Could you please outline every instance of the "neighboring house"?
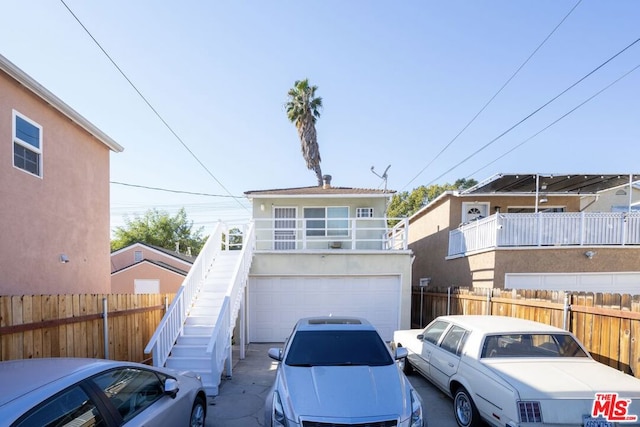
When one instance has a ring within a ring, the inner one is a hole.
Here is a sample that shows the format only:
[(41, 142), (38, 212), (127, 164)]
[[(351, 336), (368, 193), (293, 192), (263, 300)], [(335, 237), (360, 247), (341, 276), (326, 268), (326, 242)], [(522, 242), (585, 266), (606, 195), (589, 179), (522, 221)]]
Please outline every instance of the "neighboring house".
[(252, 201), (256, 240), (254, 257), (249, 274), (248, 293), (248, 329), (250, 342), (282, 342), (289, 334), (296, 321), (301, 317), (322, 315), (359, 316), (369, 319), (389, 341), (394, 330), (410, 326), (411, 278), (411, 252), (407, 249), (405, 236), (388, 234), (386, 208), (393, 191), (331, 187), (330, 179), (322, 186), (245, 192), (246, 196)]
[(111, 253), (111, 292), (121, 294), (156, 293), (176, 293), (187, 275), (196, 257), (156, 246), (139, 242)]
[(0, 201), (0, 228), (0, 295), (80, 293), (108, 293), (110, 289), (109, 266), (110, 223), (109, 178), (109, 152), (121, 152), (123, 148), (75, 111), (0, 54)]
[(532, 174), (494, 176), (468, 190), (446, 192), (409, 218), (409, 245), (416, 257), (413, 267), (413, 285), (476, 287), (589, 291), (637, 294), (640, 286), (640, 214), (637, 210), (640, 194), (637, 184), (640, 175), (548, 175)]

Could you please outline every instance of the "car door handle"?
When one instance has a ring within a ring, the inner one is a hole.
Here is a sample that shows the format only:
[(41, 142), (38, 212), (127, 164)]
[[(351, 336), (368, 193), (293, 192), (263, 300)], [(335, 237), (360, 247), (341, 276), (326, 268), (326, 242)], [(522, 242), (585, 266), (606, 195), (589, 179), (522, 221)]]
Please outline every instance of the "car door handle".
[(453, 368), (455, 365), (453, 363), (449, 362), (448, 365), (449, 367)]

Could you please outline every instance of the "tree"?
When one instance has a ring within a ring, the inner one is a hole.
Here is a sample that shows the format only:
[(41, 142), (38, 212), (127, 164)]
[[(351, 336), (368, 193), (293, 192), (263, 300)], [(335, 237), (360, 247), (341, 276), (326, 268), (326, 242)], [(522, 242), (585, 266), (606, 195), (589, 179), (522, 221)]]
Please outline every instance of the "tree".
[(315, 125), (317, 120), (320, 116), (320, 110), (322, 107), (322, 98), (315, 95), (318, 86), (310, 86), (308, 79), (296, 81), (293, 88), (288, 91), (288, 101), (285, 105), (288, 119), (296, 126), (301, 144), (302, 154), (306, 162), (307, 168), (315, 172), (320, 187), (323, 183), (322, 174), (320, 165), (321, 159), (317, 139), (317, 135)]
[(203, 227), (193, 231), (193, 221), (188, 221), (186, 212), (183, 207), (173, 218), (168, 212), (149, 209), (142, 217), (137, 216), (132, 220), (125, 216), (125, 226), (114, 228), (114, 238), (111, 242), (111, 250), (115, 251), (134, 243), (140, 242), (161, 247), (170, 250), (176, 250), (177, 244), (181, 251), (186, 251), (189, 247), (192, 255), (197, 256), (206, 241), (206, 237), (202, 237)]
[[(410, 193), (406, 191), (394, 194), (387, 210), (387, 216), (390, 218), (398, 218), (409, 217), (433, 200), (446, 191), (455, 190), (459, 190), (469, 188), (477, 184), (476, 180), (472, 179), (468, 180), (464, 178), (456, 180), (453, 185), (448, 183), (442, 185), (436, 184), (428, 186), (420, 186), (413, 189)], [(397, 224), (398, 220), (391, 219), (388, 224), (392, 226)]]

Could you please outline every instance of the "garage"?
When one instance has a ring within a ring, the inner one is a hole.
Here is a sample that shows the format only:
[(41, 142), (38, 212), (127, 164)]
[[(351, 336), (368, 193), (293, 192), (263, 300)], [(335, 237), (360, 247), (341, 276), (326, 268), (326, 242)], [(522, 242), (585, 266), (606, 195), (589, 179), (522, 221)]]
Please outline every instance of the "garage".
[(640, 272), (600, 272), (596, 273), (509, 273), (505, 275), (505, 289), (533, 289), (567, 291), (598, 292), (628, 294), (637, 294), (638, 286), (640, 282)]
[(399, 310), (401, 299), (401, 279), (399, 275), (380, 275), (376, 276), (262, 276), (249, 278), (248, 292), (249, 342), (283, 342), (288, 336), (297, 320), (303, 317), (332, 315), (363, 317), (369, 320), (378, 330), (384, 340), (391, 341), (394, 330), (399, 329), (400, 315)]

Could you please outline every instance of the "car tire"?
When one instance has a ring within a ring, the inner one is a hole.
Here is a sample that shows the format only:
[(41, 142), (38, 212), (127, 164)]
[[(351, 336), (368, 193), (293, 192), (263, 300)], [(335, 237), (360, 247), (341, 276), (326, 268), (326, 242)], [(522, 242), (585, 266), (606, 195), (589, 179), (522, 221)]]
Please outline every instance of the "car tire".
[(454, 395), (453, 405), (454, 413), (457, 424), (461, 427), (477, 427), (481, 425), (479, 413), (474, 403), (466, 389), (463, 387), (459, 387), (456, 391)]
[(189, 424), (190, 427), (205, 427), (206, 403), (202, 397), (198, 396), (196, 398), (192, 408)]
[(404, 374), (406, 375), (410, 375), (412, 374), (414, 370), (413, 367), (407, 357), (403, 359), (402, 369)]

